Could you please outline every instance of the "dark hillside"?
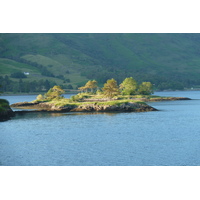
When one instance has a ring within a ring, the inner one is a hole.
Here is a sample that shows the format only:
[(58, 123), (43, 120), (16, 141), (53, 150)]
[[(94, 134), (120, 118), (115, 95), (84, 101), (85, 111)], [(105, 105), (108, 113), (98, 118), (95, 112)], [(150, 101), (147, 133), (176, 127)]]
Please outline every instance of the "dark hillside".
[[(34, 77), (30, 74), (25, 81), (31, 81), (35, 78), (57, 82), (67, 87), (71, 84), (75, 88), (83, 84), (89, 79), (97, 79), (102, 85), (108, 78), (114, 78), (120, 83), (124, 78), (132, 76), (138, 81), (151, 81), (157, 89), (180, 89), (194, 87), (198, 87), (200, 84), (199, 72), (200, 74), (200, 34), (145, 34), (105, 34), (50, 34), (15, 34), (0, 34), (0, 71), (3, 76), (10, 76), (12, 70), (23, 72), (25, 67), (35, 75)], [(5, 64), (5, 59), (11, 64)]]

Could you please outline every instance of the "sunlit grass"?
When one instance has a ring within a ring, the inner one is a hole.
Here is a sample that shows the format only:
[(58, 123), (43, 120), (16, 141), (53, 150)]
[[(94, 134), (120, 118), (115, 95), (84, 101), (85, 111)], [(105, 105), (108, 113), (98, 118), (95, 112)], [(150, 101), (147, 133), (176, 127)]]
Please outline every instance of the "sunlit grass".
[(51, 101), (49, 101), (49, 104), (52, 104), (58, 107), (59, 107), (76, 106), (92, 104), (100, 105), (104, 106), (102, 105), (107, 105), (111, 106), (125, 104), (130, 103), (134, 103), (145, 104), (144, 102), (137, 100), (125, 100), (127, 99), (121, 100), (113, 100), (102, 102), (95, 101), (91, 102), (86, 102), (88, 101), (83, 102), (73, 101), (70, 99), (62, 98), (60, 99), (55, 99)]

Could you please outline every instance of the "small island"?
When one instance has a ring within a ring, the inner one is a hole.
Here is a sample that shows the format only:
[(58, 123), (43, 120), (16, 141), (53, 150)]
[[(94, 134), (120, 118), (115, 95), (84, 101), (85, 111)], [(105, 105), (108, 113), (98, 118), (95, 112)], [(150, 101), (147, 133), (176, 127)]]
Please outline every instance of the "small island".
[(177, 97), (161, 97), (152, 95), (153, 91), (151, 82), (144, 82), (139, 85), (137, 83), (131, 76), (130, 78), (126, 78), (118, 87), (116, 80), (112, 79), (109, 80), (105, 83), (103, 88), (99, 88), (97, 85), (97, 81), (93, 80), (88, 81), (85, 85), (79, 88), (80, 92), (69, 99), (67, 99), (62, 96), (65, 92), (60, 86), (55, 86), (49, 90), (46, 94), (37, 96), (37, 99), (31, 102), (24, 102), (12, 104), (11, 107), (27, 109), (31, 109), (35, 112), (99, 112), (139, 112), (156, 111), (158, 110), (148, 105), (146, 102), (154, 101), (177, 100), (189, 100), (189, 98)]

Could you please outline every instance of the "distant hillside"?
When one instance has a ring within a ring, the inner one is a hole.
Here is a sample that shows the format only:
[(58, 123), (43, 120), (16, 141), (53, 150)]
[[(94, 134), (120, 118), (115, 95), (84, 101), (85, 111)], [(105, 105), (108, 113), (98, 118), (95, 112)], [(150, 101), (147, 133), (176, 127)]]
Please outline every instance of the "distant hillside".
[[(200, 86), (200, 34), (107, 34), (13, 34), (0, 34), (0, 72), (1, 76), (7, 75), (9, 78), (12, 73), (20, 71), (31, 73), (24, 81), (47, 80), (68, 87), (76, 88), (82, 85), (89, 79), (95, 79), (102, 85), (108, 78), (114, 78), (120, 83), (124, 78), (132, 76), (139, 82), (146, 81), (151, 81), (157, 89), (180, 89)], [(11, 78), (12, 81), (18, 81), (18, 80)]]

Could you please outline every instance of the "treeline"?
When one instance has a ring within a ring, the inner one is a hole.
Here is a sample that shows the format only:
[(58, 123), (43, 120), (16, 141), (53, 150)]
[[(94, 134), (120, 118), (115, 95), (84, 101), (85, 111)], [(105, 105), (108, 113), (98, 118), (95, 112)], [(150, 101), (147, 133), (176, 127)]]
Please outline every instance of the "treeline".
[(151, 82), (143, 82), (140, 84), (138, 84), (136, 80), (131, 77), (127, 78), (126, 77), (122, 83), (118, 85), (117, 81), (114, 78), (110, 79), (105, 83), (103, 88), (99, 88), (98, 86), (98, 82), (96, 80), (92, 80), (88, 81), (85, 85), (79, 88), (79, 90), (85, 93), (99, 94), (103, 94), (103, 95), (108, 97), (111, 98), (115, 96), (120, 94), (123, 95), (139, 95), (137, 94), (144, 95), (149, 95), (153, 94), (153, 84), (152, 86)]
[(0, 82), (2, 87), (0, 88), (2, 92), (22, 93), (26, 93), (35, 92), (45, 91), (49, 89), (51, 87), (57, 83), (47, 80), (43, 80), (35, 81), (37, 80), (31, 81), (25, 81), (21, 79), (17, 80), (19, 81), (15, 81), (11, 80), (7, 75), (5, 77), (1, 76), (0, 77)]
[[(52, 87), (57, 84), (56, 82), (45, 79), (47, 80), (44, 80), (42, 79), (38, 81), (34, 80), (35, 81), (25, 81), (22, 79), (17, 80), (19, 81), (14, 81), (11, 79), (7, 75), (5, 76), (0, 76), (0, 84), (1, 86), (0, 91), (4, 93), (4, 92), (19, 93), (26, 93), (39, 92), (43, 92), (47, 91)], [(64, 89), (73, 89), (73, 87), (70, 83), (69, 85), (62, 85), (60, 86)]]
[(98, 81), (101, 84), (105, 82), (111, 77), (112, 77), (118, 82), (122, 82), (124, 79), (134, 73), (134, 77), (137, 82), (142, 82), (147, 81), (153, 83), (155, 90), (165, 90), (169, 89), (174, 90), (183, 90), (184, 88), (188, 88), (192, 87), (196, 85), (200, 85), (200, 80), (190, 81), (192, 80), (185, 80), (185, 79), (173, 76), (169, 79), (150, 74), (148, 74), (144, 71), (138, 71), (137, 73), (133, 72), (132, 73), (126, 70), (121, 70), (110, 67), (108, 67), (105, 69), (102, 67), (97, 67), (95, 68), (91, 67), (86, 68), (88, 69), (84, 68), (80, 70), (82, 76), (86, 76), (89, 79), (94, 79)]
[(0, 77), (0, 82), (1, 86), (0, 91), (4, 93), (4, 92), (19, 93), (26, 93), (37, 92), (46, 91), (53, 86), (57, 84), (56, 83), (52, 81), (47, 80), (43, 80), (35, 81), (37, 80), (31, 81), (25, 81), (21, 79), (17, 80), (19, 81), (14, 81), (9, 78), (10, 77), (6, 75), (5, 77), (1, 76)]

